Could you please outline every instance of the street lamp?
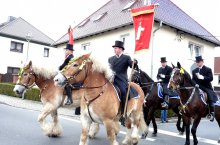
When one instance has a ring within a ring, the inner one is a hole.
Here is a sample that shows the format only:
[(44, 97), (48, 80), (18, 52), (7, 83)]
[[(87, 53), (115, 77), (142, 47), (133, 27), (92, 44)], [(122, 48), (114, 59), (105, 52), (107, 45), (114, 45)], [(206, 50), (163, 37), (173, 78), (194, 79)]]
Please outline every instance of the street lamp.
[(26, 61), (27, 63), (28, 59), (29, 47), (29, 42), (31, 41), (32, 37), (32, 32), (29, 31), (26, 36), (26, 40), (28, 43), (27, 48)]

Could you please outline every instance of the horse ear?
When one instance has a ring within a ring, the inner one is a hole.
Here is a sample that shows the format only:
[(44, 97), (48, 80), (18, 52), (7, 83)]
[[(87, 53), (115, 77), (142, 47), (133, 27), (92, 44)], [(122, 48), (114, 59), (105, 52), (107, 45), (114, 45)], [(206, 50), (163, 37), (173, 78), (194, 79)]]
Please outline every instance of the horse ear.
[(30, 60), (28, 65), (31, 66), (32, 66), (32, 61)]
[(178, 61), (177, 63), (177, 66), (180, 70), (181, 66), (181, 65)]
[(171, 64), (174, 69), (175, 67), (171, 61)]

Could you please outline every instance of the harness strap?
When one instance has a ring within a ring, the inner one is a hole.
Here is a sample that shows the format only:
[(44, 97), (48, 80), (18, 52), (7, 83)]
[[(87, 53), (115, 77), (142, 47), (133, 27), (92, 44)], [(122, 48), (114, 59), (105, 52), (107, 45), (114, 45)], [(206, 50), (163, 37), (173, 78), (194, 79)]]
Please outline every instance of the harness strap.
[(95, 122), (93, 118), (89, 109), (90, 104), (102, 95), (103, 95), (104, 91), (103, 91), (94, 98), (90, 100), (87, 100), (84, 95), (84, 98), (86, 102), (88, 112), (90, 119), (91, 117), (92, 122)]

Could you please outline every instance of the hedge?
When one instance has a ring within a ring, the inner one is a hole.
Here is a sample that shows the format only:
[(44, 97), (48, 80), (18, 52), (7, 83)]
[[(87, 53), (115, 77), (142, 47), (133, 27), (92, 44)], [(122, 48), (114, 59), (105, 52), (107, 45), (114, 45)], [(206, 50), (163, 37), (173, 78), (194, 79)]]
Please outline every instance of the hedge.
[[(0, 83), (0, 94), (1, 94), (9, 96), (18, 97), (18, 98), (22, 96), (20, 96), (15, 94), (13, 91), (15, 84), (9, 83)], [(39, 98), (40, 90), (37, 88), (31, 88), (30, 90), (29, 88), (25, 94), (25, 99), (29, 100), (40, 101), (40, 96)]]

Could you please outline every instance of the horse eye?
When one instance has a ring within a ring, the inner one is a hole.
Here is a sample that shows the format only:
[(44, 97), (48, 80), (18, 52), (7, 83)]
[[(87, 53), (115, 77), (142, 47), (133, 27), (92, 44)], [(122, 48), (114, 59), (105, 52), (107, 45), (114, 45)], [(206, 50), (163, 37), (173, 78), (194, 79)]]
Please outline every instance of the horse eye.
[(24, 72), (23, 76), (27, 76), (29, 74), (25, 73)]
[(72, 66), (77, 67), (78, 67), (78, 64), (75, 64)]

